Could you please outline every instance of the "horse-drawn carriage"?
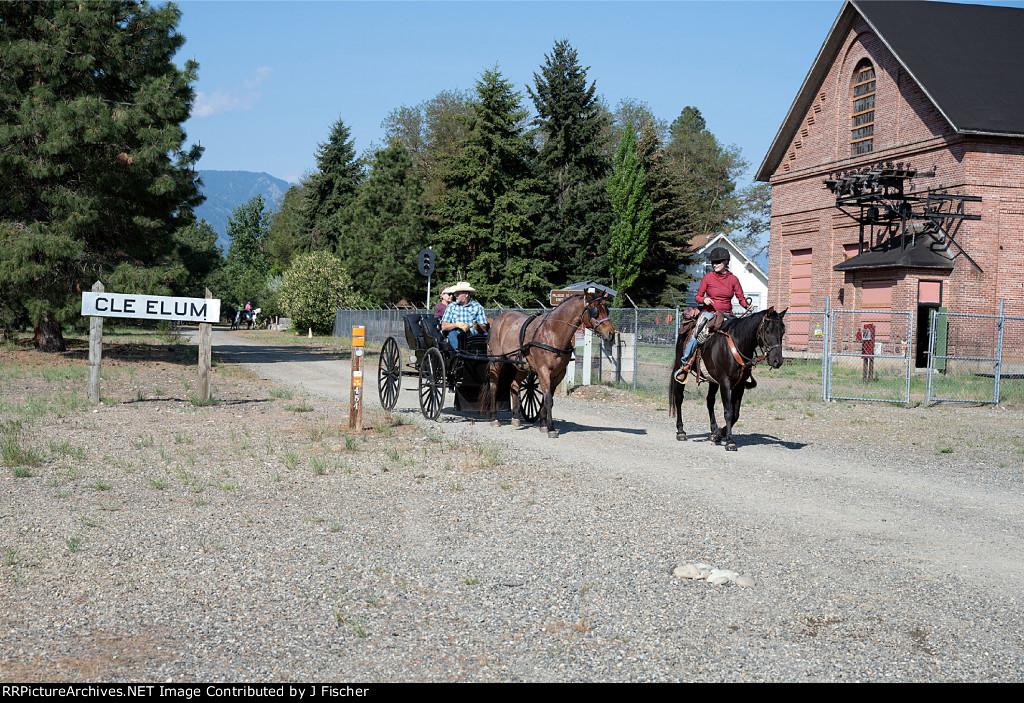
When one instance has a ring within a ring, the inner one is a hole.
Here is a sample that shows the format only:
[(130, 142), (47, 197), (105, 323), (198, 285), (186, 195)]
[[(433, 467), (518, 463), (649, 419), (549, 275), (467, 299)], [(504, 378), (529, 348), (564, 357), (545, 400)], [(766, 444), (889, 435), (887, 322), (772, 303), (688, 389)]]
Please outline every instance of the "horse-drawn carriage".
[[(502, 364), (505, 360), (487, 357), (488, 333), (467, 335), (457, 350), (452, 348), (445, 333), (441, 332), (440, 321), (431, 314), (411, 313), (403, 317), (406, 342), (410, 353), (408, 361), (403, 364), (398, 340), (393, 336), (388, 337), (382, 346), (378, 366), (378, 389), (382, 409), (389, 411), (396, 406), (404, 377), (416, 378), (420, 410), (426, 419), (437, 420), (443, 408), (446, 391), (450, 390), (454, 396), (455, 410), (479, 410), (479, 396), (481, 388), (488, 382), (488, 370), (491, 362)], [(519, 384), (518, 397), (525, 420), (535, 422), (540, 415), (541, 399), (536, 374), (530, 374), (524, 383)], [(499, 391), (499, 408), (506, 411), (511, 407), (508, 384)]]

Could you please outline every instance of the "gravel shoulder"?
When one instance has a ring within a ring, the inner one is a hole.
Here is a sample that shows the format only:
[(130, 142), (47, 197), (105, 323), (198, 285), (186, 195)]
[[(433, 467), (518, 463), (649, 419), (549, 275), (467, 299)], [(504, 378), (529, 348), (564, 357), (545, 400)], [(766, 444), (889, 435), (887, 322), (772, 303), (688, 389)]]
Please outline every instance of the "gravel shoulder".
[[(772, 403), (750, 400), (737, 433), (739, 452), (729, 454), (700, 437), (681, 444), (663, 406), (609, 389), (582, 389), (555, 401), (557, 440), (530, 428), (494, 427), (449, 409), (438, 424), (421, 421), (413, 391), (403, 390), (396, 413), (381, 413), (368, 383), (368, 431), (347, 433), (349, 363), (333, 351), (267, 344), (217, 330), (216, 406), (198, 408), (187, 401), (195, 369), (184, 359), (112, 358), (103, 393), (112, 399), (96, 412), (79, 406), (23, 421), (42, 459), (29, 476), (0, 478), (0, 547), (5, 553), (0, 680), (728, 681), (941, 680), (1022, 680), (1024, 633), (1019, 584), (1024, 576), (1024, 522), (1020, 503), (1023, 421), (1019, 413), (991, 408), (895, 408), (865, 404)], [(49, 386), (28, 372), (4, 378), (0, 420), (25, 417), (25, 407)], [(730, 568), (755, 578), (751, 589), (675, 578), (670, 570), (691, 561)], [(688, 399), (683, 410), (692, 437), (707, 424), (703, 403)]]

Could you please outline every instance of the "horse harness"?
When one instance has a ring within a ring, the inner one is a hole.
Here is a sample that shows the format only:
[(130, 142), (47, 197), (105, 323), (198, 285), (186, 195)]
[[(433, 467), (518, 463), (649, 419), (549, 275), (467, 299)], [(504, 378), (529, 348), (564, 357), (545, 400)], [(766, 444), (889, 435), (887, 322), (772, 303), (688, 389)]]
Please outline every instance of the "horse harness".
[[(542, 313), (535, 313), (526, 319), (521, 326), (519, 334), (519, 349), (510, 353), (516, 355), (515, 363), (526, 363), (523, 357), (524, 353), (533, 347), (561, 355), (574, 353), (575, 344), (564, 349), (560, 349), (537, 341), (525, 341), (528, 326), (536, 319), (542, 316)], [(596, 303), (585, 307), (580, 318), (580, 323), (586, 324), (584, 318), (590, 318), (590, 326), (593, 330), (611, 318), (607, 317), (597, 319), (600, 311)], [(559, 320), (555, 320), (573, 327), (577, 325)], [(535, 336), (544, 322), (541, 322), (534, 333)], [(550, 315), (550, 311), (543, 313), (544, 318)]]

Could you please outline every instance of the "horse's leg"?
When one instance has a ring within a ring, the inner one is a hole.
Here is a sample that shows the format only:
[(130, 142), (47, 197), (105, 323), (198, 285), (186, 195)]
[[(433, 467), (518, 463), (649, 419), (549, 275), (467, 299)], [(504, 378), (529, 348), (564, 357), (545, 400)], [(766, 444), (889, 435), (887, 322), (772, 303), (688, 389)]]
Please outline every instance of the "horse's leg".
[(710, 422), (710, 439), (715, 445), (719, 444), (722, 437), (722, 430), (718, 427), (715, 415), (715, 402), (719, 387), (716, 383), (709, 381), (709, 386), (706, 404), (708, 409)]
[(490, 425), (497, 426), (500, 424), (497, 417), (497, 395), (500, 388), (500, 375), (501, 373), (500, 364), (491, 362), (488, 366), (488, 370), (486, 382), (486, 387), (484, 390), (484, 400), (487, 406), (486, 410), (490, 418)]
[(726, 449), (730, 451), (735, 451), (737, 447), (732, 435), (732, 429), (739, 419), (742, 400), (746, 386), (745, 379), (741, 379), (741, 381), (732, 391), (731, 397), (732, 401), (731, 405), (732, 409), (731, 422), (728, 428), (728, 434), (726, 440)]
[(519, 373), (517, 369), (513, 374), (513, 377), (510, 386), (512, 414), (511, 426), (518, 427), (521, 425), (521, 406), (519, 396), (520, 385), (521, 381)]
[(724, 422), (725, 426), (724, 431), (725, 447), (727, 451), (736, 451), (737, 448), (732, 435), (732, 429), (735, 421), (733, 399), (733, 391), (730, 380), (726, 380), (721, 386), (721, 396), (723, 404)]
[(557, 377), (552, 373), (551, 369), (541, 367), (538, 371), (538, 378), (539, 386), (543, 393), (543, 399), (539, 421), (540, 426), (539, 429), (542, 432), (546, 431), (549, 437), (557, 437), (558, 433), (553, 426), (553, 417), (552, 413), (553, 397), (554, 390), (564, 373)]

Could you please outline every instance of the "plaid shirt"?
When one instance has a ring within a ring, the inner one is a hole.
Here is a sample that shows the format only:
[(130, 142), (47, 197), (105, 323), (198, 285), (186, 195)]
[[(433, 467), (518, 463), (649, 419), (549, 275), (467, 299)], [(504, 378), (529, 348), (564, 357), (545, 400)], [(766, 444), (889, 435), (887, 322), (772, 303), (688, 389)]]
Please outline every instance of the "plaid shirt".
[(463, 322), (471, 326), (475, 321), (483, 325), (487, 322), (484, 310), (481, 304), (471, 299), (465, 307), (455, 302), (448, 305), (441, 319), (442, 322), (454, 323)]

